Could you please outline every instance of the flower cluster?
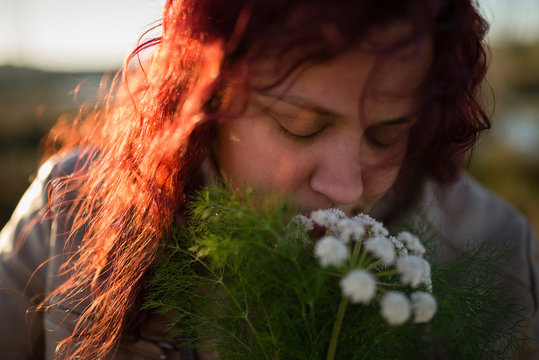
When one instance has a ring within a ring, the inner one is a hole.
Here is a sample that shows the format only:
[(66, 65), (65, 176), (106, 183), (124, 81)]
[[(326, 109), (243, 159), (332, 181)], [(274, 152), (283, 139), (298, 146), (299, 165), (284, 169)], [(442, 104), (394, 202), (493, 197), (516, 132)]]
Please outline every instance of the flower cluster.
[[(326, 229), (326, 234), (314, 245), (314, 254), (322, 267), (332, 268), (342, 275), (339, 283), (343, 297), (356, 304), (369, 304), (373, 301), (378, 301), (380, 305), (380, 313), (390, 325), (401, 325), (412, 318), (415, 323), (426, 323), (433, 317), (437, 309), (437, 304), (432, 294), (431, 268), (428, 261), (424, 259), (425, 249), (420, 240), (414, 234), (404, 231), (395, 236), (390, 236), (389, 231), (379, 222), (366, 214), (360, 214), (350, 218), (338, 209), (316, 210), (308, 217), (299, 214), (295, 221), (303, 226), (306, 232), (313, 229), (315, 224)], [(410, 295), (400, 290), (411, 289)]]

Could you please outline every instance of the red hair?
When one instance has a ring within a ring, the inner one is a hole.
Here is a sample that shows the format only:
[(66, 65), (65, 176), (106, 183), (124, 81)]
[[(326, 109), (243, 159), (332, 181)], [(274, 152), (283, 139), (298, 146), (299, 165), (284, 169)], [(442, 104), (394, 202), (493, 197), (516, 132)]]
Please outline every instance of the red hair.
[[(246, 78), (249, 65), (261, 59), (274, 59), (280, 72), (272, 86), (304, 66), (329, 60), (356, 46), (376, 28), (403, 19), (415, 26), (410, 35), (380, 52), (383, 57), (403, 45), (431, 35), (434, 39), (434, 59), (422, 90), (424, 103), (420, 119), (414, 128), (407, 157), (418, 168), (441, 180), (455, 178), (458, 157), (472, 145), (478, 133), (490, 125), (476, 94), (487, 67), (482, 40), (487, 27), (469, 0), (308, 0), (227, 0), (168, 0), (165, 6), (161, 37), (144, 42), (131, 55), (101, 108), (77, 122), (75, 127), (58, 126), (51, 131), (51, 137), (63, 141), (60, 152), (79, 145), (89, 161), (68, 179), (59, 179), (51, 188), (76, 190), (75, 204), (67, 204), (72, 222), (71, 235), (84, 228), (84, 237), (74, 256), (62, 266), (68, 280), (51, 294), (50, 299), (80, 300), (80, 293), (86, 294), (89, 305), (81, 316), (73, 335), (62, 342), (60, 354), (86, 359), (101, 358), (114, 349), (129, 323), (130, 314), (138, 311), (145, 276), (158, 255), (160, 242), (177, 215), (184, 210), (189, 194), (200, 184), (199, 167), (211, 147), (216, 119), (227, 118), (228, 101), (233, 91), (226, 86), (232, 78)], [(153, 54), (144, 67), (129, 71), (128, 63), (147, 47), (155, 47)]]

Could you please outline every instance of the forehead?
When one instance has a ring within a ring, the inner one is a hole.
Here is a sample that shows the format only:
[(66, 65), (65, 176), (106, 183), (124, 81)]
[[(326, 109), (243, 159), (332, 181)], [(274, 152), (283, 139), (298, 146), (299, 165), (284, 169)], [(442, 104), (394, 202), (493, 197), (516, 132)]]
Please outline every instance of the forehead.
[[(363, 100), (364, 111), (369, 112), (376, 111), (376, 116), (385, 116), (383, 111), (398, 112), (403, 112), (415, 106), (417, 102), (418, 91), (427, 73), (431, 60), (431, 45), (429, 40), (411, 42), (404, 46), (379, 53), (372, 44), (380, 44), (378, 41), (368, 42), (328, 62), (309, 66), (299, 70), (271, 90), (272, 94), (296, 97), (344, 116), (351, 117), (358, 117), (359, 101)], [(252, 75), (252, 83), (256, 89), (258, 84), (266, 84), (280, 75), (274, 68), (271, 72), (271, 64), (262, 64), (258, 67), (255, 66)]]

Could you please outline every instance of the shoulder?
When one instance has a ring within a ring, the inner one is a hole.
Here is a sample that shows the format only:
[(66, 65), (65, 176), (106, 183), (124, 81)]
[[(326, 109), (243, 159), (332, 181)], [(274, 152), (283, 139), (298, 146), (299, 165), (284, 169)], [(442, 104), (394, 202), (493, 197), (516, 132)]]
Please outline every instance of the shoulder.
[[(80, 169), (83, 158), (81, 149), (74, 149), (61, 155), (53, 156), (40, 167), (35, 178), (19, 202), (10, 219), (0, 231), (0, 253), (1, 265), (17, 270), (22, 282), (27, 277), (47, 259), (54, 255), (53, 250), (63, 248), (65, 236), (59, 236), (66, 231), (60, 225), (66, 222), (63, 219), (71, 199), (75, 196), (75, 190), (69, 190), (64, 179), (68, 179)], [(34, 276), (35, 280), (40, 276)]]
[(75, 149), (62, 155), (53, 156), (40, 166), (34, 179), (22, 197), (14, 211), (10, 219), (0, 233), (0, 253), (9, 253), (12, 251), (20, 232), (31, 223), (44, 229), (50, 221), (48, 208), (53, 200), (51, 197), (55, 181), (63, 177), (68, 176), (75, 171), (81, 153), (80, 149)]
[(511, 284), (512, 288), (532, 314), (537, 310), (538, 269), (539, 255), (536, 236), (530, 224), (521, 213), (503, 199), (484, 188), (468, 175), (464, 175), (452, 184), (441, 184), (431, 180), (425, 182), (420, 198), (413, 210), (413, 216), (427, 222), (441, 242), (442, 250), (451, 255), (457, 255), (470, 245), (481, 243), (492, 249), (510, 249), (504, 255), (503, 273), (506, 280)]
[(539, 317), (537, 313), (539, 294), (539, 252), (537, 238), (531, 225), (519, 211), (507, 202), (483, 187), (468, 175), (464, 174), (453, 184), (441, 184), (431, 180), (426, 181), (418, 201), (412, 211), (412, 216), (427, 222), (434, 230), (437, 236), (442, 242), (442, 249), (453, 255), (457, 255), (470, 244), (485, 243), (491, 250), (506, 247), (510, 250), (504, 254), (501, 281), (507, 284), (527, 313), (529, 321), (523, 329), (523, 335), (530, 340), (529, 345), (530, 354), (524, 354), (523, 358), (535, 358), (539, 352)]
[(417, 204), (413, 210), (414, 215), (426, 219), (452, 246), (461, 247), (463, 243), (471, 241), (487, 241), (493, 245), (499, 246), (508, 241), (516, 245), (523, 246), (534, 237), (531, 226), (518, 210), (501, 198), (483, 187), (468, 175), (463, 174), (457, 181), (449, 185), (430, 180), (426, 181)]
[(0, 319), (0, 347), (7, 357), (26, 358), (31, 352), (38, 353), (42, 351), (42, 336), (49, 337), (52, 332), (43, 332), (43, 314), (30, 310), (40, 302), (55, 278), (56, 268), (53, 264), (56, 259), (54, 250), (63, 248), (62, 237), (57, 235), (61, 232), (53, 213), (57, 211), (55, 195), (63, 192), (56, 189), (62, 187), (60, 179), (71, 176), (80, 164), (80, 149), (76, 149), (61, 155), (53, 156), (40, 167), (35, 178), (21, 199), (10, 219), (0, 232), (0, 305)]

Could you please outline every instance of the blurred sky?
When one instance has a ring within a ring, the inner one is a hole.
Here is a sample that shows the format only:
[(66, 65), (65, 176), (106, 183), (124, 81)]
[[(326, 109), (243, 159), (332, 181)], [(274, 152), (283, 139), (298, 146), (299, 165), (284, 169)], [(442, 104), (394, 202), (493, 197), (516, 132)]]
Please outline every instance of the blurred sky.
[[(161, 17), (161, 11), (165, 0), (0, 0), (0, 65), (14, 65), (34, 67), (47, 70), (75, 71), (96, 70), (113, 70), (118, 68), (126, 55), (134, 46), (138, 38), (153, 22)], [(494, 42), (504, 39), (523, 42), (539, 41), (539, 0), (478, 0), (487, 18), (492, 22), (491, 39)]]
[(150, 27), (152, 23), (160, 18), (165, 0), (0, 0), (0, 65), (12, 64), (39, 68), (47, 70), (73, 71), (96, 70), (113, 70), (119, 68), (124, 58), (134, 47), (140, 35)]

